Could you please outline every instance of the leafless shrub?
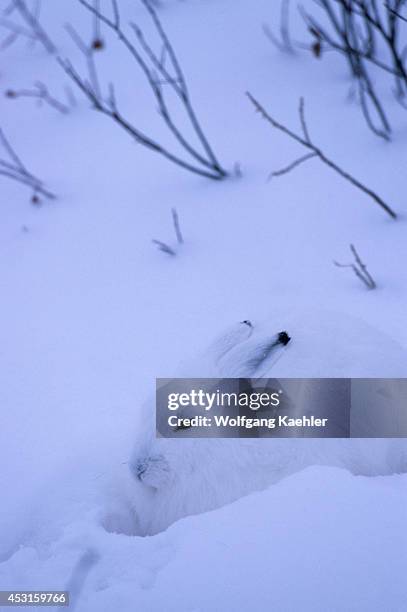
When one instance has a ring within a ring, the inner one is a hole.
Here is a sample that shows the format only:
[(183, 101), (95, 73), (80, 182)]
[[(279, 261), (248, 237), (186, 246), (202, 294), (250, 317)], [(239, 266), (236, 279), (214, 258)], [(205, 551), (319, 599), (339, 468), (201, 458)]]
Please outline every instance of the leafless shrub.
[[(228, 174), (220, 165), (207, 139), (194, 110), (185, 78), (175, 52), (161, 23), (149, 0), (141, 0), (151, 18), (160, 42), (160, 51), (156, 52), (147, 40), (139, 27), (133, 23), (129, 24), (137, 43), (133, 43), (123, 29), (117, 0), (112, 0), (112, 16), (108, 17), (95, 6), (84, 0), (78, 1), (115, 34), (141, 69), (153, 94), (163, 121), (168, 129), (184, 151), (186, 158), (172, 152), (138, 128), (121, 113), (116, 97), (113, 84), (109, 85), (109, 93), (106, 99), (102, 96), (100, 89), (96, 84), (94, 63), (90, 64), (89, 60), (93, 55), (89, 55), (88, 47), (81, 48), (88, 60), (88, 78), (82, 77), (70, 61), (59, 58), (59, 62), (67, 74), (89, 100), (93, 108), (109, 117), (139, 143), (185, 169), (198, 175), (217, 180), (224, 179)], [(200, 144), (201, 150), (197, 149), (184, 134), (183, 129), (178, 127), (167, 103), (167, 90), (175, 94)]]
[(368, 289), (374, 289), (377, 287), (376, 283), (368, 271), (366, 265), (362, 261), (354, 245), (350, 244), (350, 249), (354, 257), (355, 263), (343, 264), (334, 261), (334, 265), (338, 267), (345, 268), (351, 268), (355, 274)]
[[(406, 106), (407, 90), (407, 72), (405, 39), (403, 42), (403, 22), (407, 21), (401, 12), (407, 0), (391, 0), (383, 4), (377, 0), (313, 0), (322, 12), (321, 20), (300, 6), (300, 11), (311, 37), (311, 42), (307, 44), (297, 43), (295, 45), (310, 49), (316, 57), (321, 57), (328, 51), (334, 51), (344, 56), (348, 64), (351, 75), (356, 80), (359, 99), (364, 117), (369, 128), (378, 136), (388, 140), (391, 133), (391, 127), (382, 102), (375, 89), (374, 81), (369, 68), (379, 69), (392, 76), (395, 82), (395, 96), (399, 102)], [(281, 50), (285, 50), (285, 45), (280, 45)], [(383, 49), (387, 52), (383, 58)]]
[(22, 97), (36, 99), (40, 104), (45, 103), (52, 107), (62, 114), (67, 114), (69, 111), (69, 107), (58, 100), (50, 94), (45, 84), (41, 82), (37, 81), (34, 85), (33, 89), (14, 90), (10, 89), (6, 90), (5, 96), (10, 99), (16, 99)]
[[(32, 42), (39, 41), (49, 54), (56, 54), (56, 46), (50, 38), (46, 31), (41, 24), (40, 17), (41, 1), (37, 0), (32, 11), (28, 6), (26, 0), (12, 0), (3, 13), (6, 16), (0, 20), (0, 24), (6, 29), (10, 31), (9, 36), (2, 42), (2, 48), (9, 46), (15, 42), (19, 36), (23, 36), (27, 38)], [(18, 15), (19, 19), (24, 24), (23, 26), (13, 20), (14, 14)]]
[(304, 101), (301, 97), (299, 108), (299, 114), (302, 132), (301, 136), (275, 120), (251, 94), (247, 93), (248, 96), (255, 108), (267, 122), (310, 151), (311, 152), (297, 159), (284, 168), (277, 171), (272, 172), (270, 176), (280, 176), (289, 172), (301, 164), (313, 158), (317, 158), (357, 188), (362, 191), (372, 199), (393, 218), (397, 218), (396, 213), (373, 191), (340, 167), (333, 161), (325, 155), (321, 149), (312, 142), (308, 129), (305, 117)]
[(31, 202), (34, 204), (40, 204), (40, 195), (49, 199), (55, 199), (55, 195), (45, 188), (42, 181), (36, 177), (28, 170), (19, 157), (7, 139), (3, 131), (0, 128), (0, 143), (6, 155), (6, 158), (0, 158), (0, 175), (28, 186), (32, 190)]
[[(172, 208), (171, 211), (172, 219), (173, 223), (174, 231), (178, 245), (182, 245), (184, 242), (180, 227), (179, 219), (178, 214), (175, 208)], [(176, 250), (165, 243), (161, 241), (153, 239), (152, 241), (158, 248), (160, 250), (169, 255), (174, 256), (177, 254)]]

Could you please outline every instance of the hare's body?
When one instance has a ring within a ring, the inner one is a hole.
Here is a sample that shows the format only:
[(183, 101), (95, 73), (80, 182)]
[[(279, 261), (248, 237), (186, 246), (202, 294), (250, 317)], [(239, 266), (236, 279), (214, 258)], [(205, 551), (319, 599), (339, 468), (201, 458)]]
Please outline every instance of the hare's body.
[[(135, 517), (135, 533), (150, 534), (159, 532), (181, 517), (214, 509), (253, 491), (261, 490), (291, 473), (311, 464), (339, 466), (350, 470), (354, 473), (367, 475), (386, 474), (407, 469), (406, 460), (406, 448), (404, 440), (356, 439), (191, 439), (186, 429), (184, 439), (155, 438), (154, 424), (155, 406), (153, 399), (145, 406), (145, 430), (140, 432), (130, 463), (133, 493), (133, 510)], [(325, 367), (325, 376), (330, 375), (327, 355), (331, 352), (334, 363), (348, 358), (349, 363), (359, 363), (363, 350), (369, 351), (371, 330), (361, 323), (355, 347), (342, 345), (343, 334), (337, 336), (336, 346), (332, 346), (332, 338), (327, 339), (331, 344), (323, 355), (316, 355), (311, 335), (305, 345), (306, 333), (298, 333), (298, 348), (295, 327), (288, 329), (294, 340), (288, 346), (278, 341), (278, 327), (270, 334), (258, 331), (247, 322), (238, 324), (215, 341), (204, 354), (193, 363), (189, 362), (177, 375), (192, 377), (229, 377), (290, 376), (295, 377), (318, 376), (321, 369)], [(407, 370), (407, 362), (405, 352), (394, 342), (394, 351), (399, 351), (399, 358), (404, 361), (394, 376), (401, 376)], [(296, 352), (308, 354), (310, 363), (300, 368), (295, 358)], [(346, 371), (345, 367), (341, 376), (364, 375), (360, 372)], [(383, 376), (391, 375), (379, 364)], [(289, 370), (290, 356), (294, 356), (293, 367)], [(381, 345), (386, 337), (380, 339)]]

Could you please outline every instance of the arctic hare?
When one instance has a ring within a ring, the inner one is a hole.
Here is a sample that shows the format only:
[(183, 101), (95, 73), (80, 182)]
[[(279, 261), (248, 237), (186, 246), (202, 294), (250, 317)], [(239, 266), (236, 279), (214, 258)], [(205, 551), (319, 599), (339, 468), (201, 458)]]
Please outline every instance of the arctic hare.
[[(260, 490), (307, 465), (320, 464), (343, 467), (357, 474), (376, 475), (407, 469), (404, 440), (346, 439), (222, 439), (188, 438), (188, 430), (183, 440), (155, 438), (155, 404), (152, 398), (145, 407), (145, 429), (140, 432), (129, 464), (132, 477), (132, 509), (135, 521), (134, 532), (143, 535), (157, 533), (181, 517), (214, 509), (256, 490)], [(329, 325), (329, 317), (316, 316), (308, 322), (308, 327), (294, 321), (287, 332), (278, 330), (270, 334), (246, 320), (236, 324), (222, 334), (196, 359), (181, 366), (177, 375), (187, 377), (257, 377), (270, 375), (288, 377), (324, 376), (364, 376), (375, 370), (371, 354), (373, 347), (377, 346), (391, 357), (389, 370), (377, 354), (377, 373), (382, 372), (381, 376), (390, 376), (393, 367), (394, 376), (406, 375), (407, 365), (406, 353), (394, 341), (350, 316)], [(363, 371), (363, 363), (371, 364)], [(338, 334), (338, 326), (343, 328)]]

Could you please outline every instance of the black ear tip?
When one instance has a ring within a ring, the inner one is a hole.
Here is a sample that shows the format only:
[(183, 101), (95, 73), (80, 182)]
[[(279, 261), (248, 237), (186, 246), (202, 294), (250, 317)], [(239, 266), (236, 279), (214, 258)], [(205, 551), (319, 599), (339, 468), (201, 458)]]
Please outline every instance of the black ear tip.
[(287, 333), (286, 331), (283, 331), (278, 334), (278, 338), (279, 342), (285, 346), (286, 345), (290, 342), (291, 338)]
[(245, 320), (240, 322), (242, 323), (240, 324), (244, 324), (252, 328), (253, 326), (250, 320)]

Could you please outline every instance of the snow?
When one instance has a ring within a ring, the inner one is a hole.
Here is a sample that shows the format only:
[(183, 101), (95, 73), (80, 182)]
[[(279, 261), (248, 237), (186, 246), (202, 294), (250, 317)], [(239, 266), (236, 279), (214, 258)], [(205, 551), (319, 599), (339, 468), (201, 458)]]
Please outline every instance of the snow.
[(132, 538), (106, 532), (84, 511), (43, 551), (25, 547), (15, 553), (3, 572), (2, 582), (28, 589), (44, 584), (63, 586), (85, 551), (93, 555), (76, 608), (78, 612), (92, 610), (108, 611), (118, 609), (124, 612), (137, 608), (148, 611), (164, 609), (171, 611), (264, 609), (334, 611), (404, 610), (407, 593), (403, 571), (407, 560), (407, 544), (404, 526), (407, 495), (405, 475), (382, 478), (354, 477), (345, 471), (334, 468), (311, 467), (288, 478), (262, 493), (255, 493), (217, 511), (181, 520), (165, 532), (151, 538)]
[[(395, 102), (377, 76), (394, 128), (392, 143), (381, 142), (365, 127), (358, 105), (346, 97), (350, 84), (342, 58), (331, 53), (318, 60), (307, 54), (283, 55), (271, 46), (260, 30), (264, 21), (278, 29), (279, 4), (261, 0), (192, 0), (163, 2), (158, 11), (182, 63), (199, 118), (219, 159), (230, 171), (238, 161), (243, 175), (216, 183), (190, 175), (136, 144), (107, 119), (90, 110), (76, 90), (77, 105), (67, 116), (27, 99), (0, 98), (1, 126), (28, 167), (59, 195), (57, 201), (33, 208), (24, 187), (3, 179), (0, 236), (1, 319), (0, 328), (0, 489), (2, 493), (0, 521), (0, 588), (64, 588), (84, 554), (85, 581), (78, 597), (76, 610), (162, 610), (193, 611), (254, 609), (305, 610), (404, 610), (406, 594), (402, 571), (407, 551), (403, 518), (406, 510), (405, 475), (361, 477), (334, 467), (310, 467), (227, 506), (178, 521), (162, 533), (146, 538), (133, 535), (133, 520), (128, 511), (135, 499), (127, 463), (145, 425), (145, 402), (154, 389), (154, 378), (172, 376), (186, 360), (192, 376), (205, 376), (200, 355), (209, 342), (235, 322), (250, 318), (260, 336), (287, 330), (293, 340), (273, 366), (273, 376), (318, 376), (405, 377), (407, 369), (405, 196), (404, 191), (405, 111)], [(395, 222), (370, 200), (315, 160), (286, 176), (267, 181), (270, 171), (284, 166), (303, 151), (260, 119), (244, 94), (250, 90), (280, 121), (297, 128), (298, 97), (305, 96), (309, 128), (316, 142), (339, 163), (377, 191), (400, 215)], [(107, 45), (98, 60), (105, 87), (114, 79), (118, 99), (135, 122), (166, 143), (170, 143), (140, 74), (116, 41), (103, 30)], [(1, 54), (0, 89), (28, 89), (36, 79), (44, 81), (53, 95), (64, 101), (67, 80), (52, 57), (20, 40)], [(77, 2), (66, 2), (43, 3), (43, 20), (62, 53), (83, 68), (83, 61), (62, 26), (70, 21), (86, 36), (92, 29), (87, 15)], [(349, 243), (354, 243), (377, 283), (377, 290), (368, 291), (349, 270), (335, 268), (332, 261), (350, 261)], [(175, 245), (170, 208), (177, 208), (185, 242), (173, 258), (155, 249), (152, 238)], [(122, 14), (149, 28), (142, 5), (122, 0)], [(366, 440), (374, 467), (382, 445)], [(306, 37), (299, 20), (292, 23), (298, 39)], [(119, 529), (105, 521), (120, 514)]]

